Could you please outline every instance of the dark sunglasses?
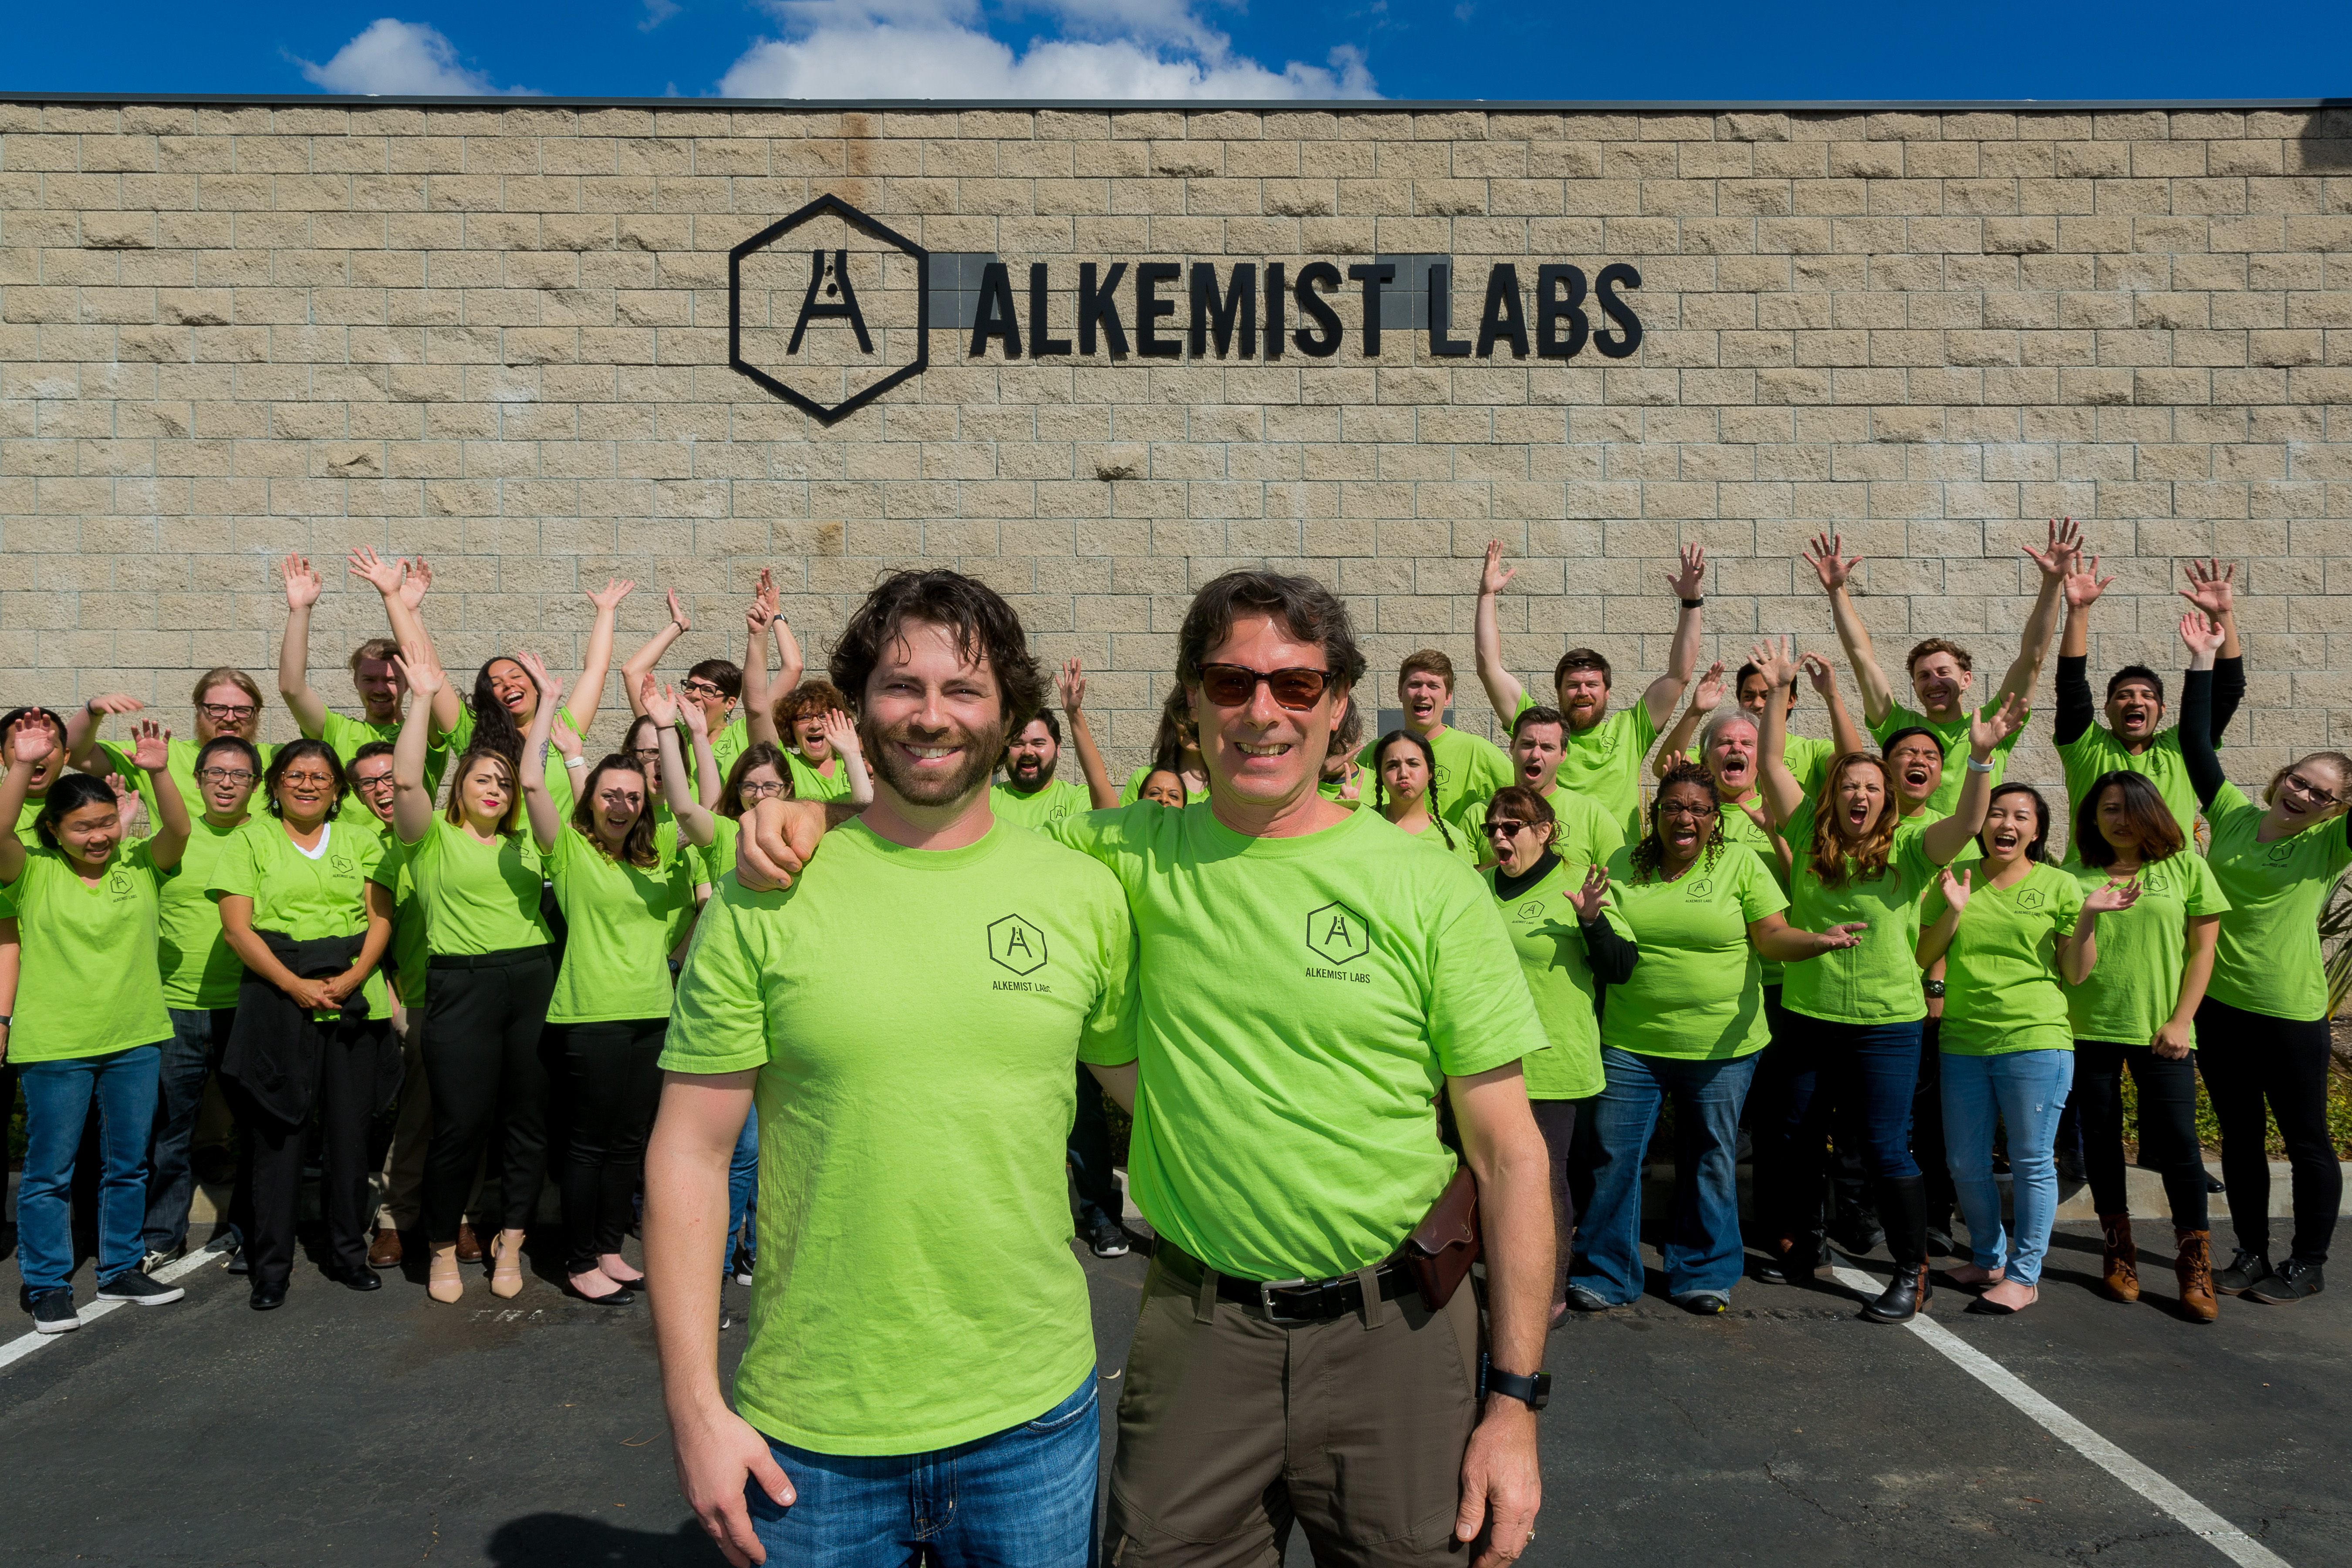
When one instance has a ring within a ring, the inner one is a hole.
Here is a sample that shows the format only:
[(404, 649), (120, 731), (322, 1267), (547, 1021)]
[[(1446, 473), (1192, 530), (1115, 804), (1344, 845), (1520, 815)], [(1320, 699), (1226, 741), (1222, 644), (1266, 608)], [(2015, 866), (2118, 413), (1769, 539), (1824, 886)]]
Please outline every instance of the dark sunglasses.
[(1328, 670), (1296, 668), (1264, 672), (1231, 664), (1208, 664), (1200, 668), (1201, 689), (1211, 702), (1220, 707), (1235, 708), (1248, 705), (1259, 682), (1266, 685), (1276, 703), (1295, 712), (1314, 709), (1331, 683)]
[(1487, 836), (1515, 837), (1528, 827), (1528, 824), (1521, 821), (1506, 819), (1490, 819), (1484, 824), (1484, 830)]

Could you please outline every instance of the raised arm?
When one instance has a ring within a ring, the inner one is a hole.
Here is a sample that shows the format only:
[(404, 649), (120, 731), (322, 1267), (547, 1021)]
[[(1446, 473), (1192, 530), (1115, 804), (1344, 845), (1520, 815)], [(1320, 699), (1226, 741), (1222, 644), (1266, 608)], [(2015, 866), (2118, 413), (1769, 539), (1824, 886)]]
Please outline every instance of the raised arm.
[(101, 772), (109, 765), (95, 756), (96, 742), (106, 716), (141, 711), (146, 704), (124, 693), (111, 693), (90, 698), (68, 719), (64, 742), (69, 766), (85, 773)]
[(521, 652), (514, 658), (538, 689), (537, 706), (524, 742), (519, 777), (535, 843), (543, 853), (554, 848), (563, 826), (545, 780), (545, 760), (562, 693), (560, 680), (548, 671), (542, 659), (536, 653)]
[[(414, 646), (431, 655), (435, 648), (421, 619), (421, 605), (433, 579), (430, 566), (422, 556), (410, 561), (379, 558), (370, 546), (352, 549), (348, 557), (350, 574), (367, 582), (379, 592), (394, 639), (404, 648)], [(428, 703), (436, 733), (446, 734), (457, 728), (463, 704), (454, 686), (446, 681)], [(424, 700), (412, 688), (413, 698)]]
[(687, 731), (681, 750), (690, 750), (694, 763), (692, 776), (698, 785), (692, 793), (696, 802), (704, 808), (715, 808), (724, 792), (725, 779), (712, 749), (707, 717), (698, 704), (688, 701), (676, 703), (680, 721)]
[(1790, 637), (1756, 644), (1748, 657), (1770, 684), (1765, 721), (1759, 738), (1759, 786), (1773, 825), (1785, 826), (1794, 817), (1805, 799), (1802, 785), (1786, 762), (1788, 701), (1783, 693), (1792, 692), (1800, 666)]
[(667, 595), (670, 617), (623, 666), (623, 690), (635, 717), (645, 713), (640, 702), (643, 681), (658, 665), (659, 661), (677, 638), (691, 629), (691, 620), (680, 605), (674, 587)]
[(1475, 662), (1478, 676), (1496, 714), (1507, 727), (1516, 715), (1525, 688), (1504, 665), (1496, 601), (1501, 591), (1516, 574), (1516, 568), (1501, 565), (1502, 545), (1499, 541), (1489, 541), (1485, 556), (1474, 620)]
[(1894, 693), (1875, 658), (1871, 639), (1853, 605), (1849, 593), (1850, 574), (1864, 557), (1843, 558), (1842, 534), (1817, 534), (1804, 551), (1804, 560), (1812, 566), (1831, 603), (1835, 629), (1862, 695), (1865, 725), (1873, 728), (1885, 721), (1894, 707)]
[(660, 686), (650, 674), (643, 674), (632, 704), (655, 722), (662, 786), (683, 837), (696, 847), (709, 847), (716, 839), (715, 817), (706, 805), (695, 798), (688, 779), (676, 726), (683, 709), (699, 742), (698, 759), (706, 778), (717, 771), (715, 758), (709, 751), (706, 725), (697, 724), (700, 715), (692, 703), (680, 704), (672, 690)]
[(132, 763), (148, 774), (156, 817), (153, 835), (148, 841), (152, 861), (159, 870), (169, 870), (179, 864), (193, 827), (185, 802), (169, 768), (169, 732), (151, 721), (142, 721), (134, 726)]
[(1932, 971), (1945, 957), (1970, 894), (1971, 869), (1964, 868), (1956, 872), (1947, 867), (1940, 873), (1940, 886), (1946, 906), (1937, 920), (1924, 924), (1915, 947), (1915, 958), (1920, 970)]
[(1800, 655), (1800, 663), (1828, 712), (1832, 743), (1838, 755), (1873, 749), (1865, 732), (1855, 724), (1845, 702), (1832, 666), (1821, 655), (1806, 653)]
[(779, 651), (780, 663), (775, 689), (780, 692), (796, 689), (804, 674), (805, 663), (799, 645), (786, 619), (778, 608), (772, 622), (772, 631)]
[(1994, 702), (2014, 694), (2029, 706), (2052, 638), (2056, 631), (2065, 582), (2074, 573), (2081, 555), (2082, 532), (2069, 519), (2051, 521), (2047, 547), (2040, 552), (2028, 545), (2021, 548), (2041, 572), (2041, 581), (2021, 637), (2020, 651), (1998, 689)]
[(314, 740), (321, 734), (328, 706), (325, 698), (310, 684), (307, 674), (310, 632), (313, 608), (320, 592), (320, 579), (307, 561), (298, 554), (289, 554), (279, 567), (288, 605), (288, 616), (282, 638), (278, 677), (278, 690), (296, 721), (301, 736)]
[(1057, 678), (1057, 692), (1089, 793), (1091, 804), (1097, 810), (1118, 805), (1118, 788), (1109, 778), (1106, 765), (1094, 739), (1083, 708), (1087, 685), (1080, 659), (1069, 658)]
[(747, 638), (742, 670), (741, 707), (750, 740), (774, 742), (772, 719), (767, 721), (768, 734), (761, 734), (758, 716), (765, 714), (772, 703), (768, 665), (768, 637), (776, 616), (775, 590), (770, 570), (762, 568), (751, 604), (746, 614)]
[(1724, 695), (1723, 663), (1717, 659), (1694, 686), (1692, 700), (1659, 744), (1652, 764), (1654, 775), (1663, 779), (1674, 763), (1689, 752), (1704, 721), (1720, 703)]
[(843, 777), (848, 792), (842, 801), (831, 804), (845, 805), (861, 811), (874, 801), (874, 792), (870, 772), (865, 762), (856, 727), (839, 709), (830, 709), (821, 717), (820, 723), (830, 745), (842, 757)]
[(2069, 985), (2080, 985), (2089, 977), (2096, 963), (2095, 923), (2098, 914), (2126, 910), (2136, 902), (2142, 889), (2137, 879), (2112, 879), (2085, 897), (2071, 935), (2059, 947), (2057, 956), (2062, 975)]
[(2234, 615), (2234, 563), (2225, 567), (2217, 559), (2201, 563), (2190, 561), (2186, 568), (2192, 587), (2178, 592), (2221, 626), (2223, 638), (2213, 667), (2212, 700), (2210, 732), (2218, 748), (2241, 703), (2246, 688), (2242, 647)]
[(1665, 673), (1652, 682), (1643, 694), (1643, 700), (1654, 727), (1664, 727), (1691, 679), (1699, 652), (1706, 575), (1704, 546), (1695, 544), (1683, 546), (1679, 569), (1667, 576), (1668, 586), (1679, 599), (1680, 606)]
[(2178, 735), (2185, 765), (2201, 808), (2209, 809), (2226, 779), (2218, 759), (2210, 723), (2214, 659), (2224, 639), (2221, 627), (2201, 614), (2193, 610), (2182, 617), (2179, 632), (2192, 656), (2184, 678)]
[(593, 728), (610, 667), (615, 633), (618, 605), (635, 588), (634, 581), (611, 578), (603, 591), (588, 595), (596, 610), (587, 649), (572, 700), (572, 717), (576, 730), (583, 738)]
[(1931, 862), (1941, 867), (1955, 859), (1981, 829), (1989, 811), (1992, 772), (1990, 759), (1997, 748), (2022, 725), (2025, 711), (2022, 700), (2012, 692), (1990, 716), (1973, 715), (1969, 721), (1970, 753), (1965, 767), (1966, 775), (1952, 814), (1922, 829), (1922, 848)]
[(2053, 740), (2060, 747), (2070, 744), (2085, 733), (2095, 721), (2096, 708), (2086, 675), (2091, 609), (2114, 579), (2098, 577), (2099, 558), (2092, 557), (2085, 566), (2066, 575), (2063, 584), (2064, 616), (2055, 682), (2056, 712)]
[[(60, 743), (48, 720), (37, 711), (20, 721), (11, 734), (7, 755), (7, 772), (0, 777), (0, 822), (20, 822), (29, 793), (34, 768)], [(0, 884), (14, 883), (22, 873), (27, 859), (27, 847), (16, 833), (0, 834)]]
[(425, 777), (431, 731), (437, 721), (436, 698), (447, 683), (429, 644), (405, 643), (395, 661), (412, 697), (394, 744), (394, 794), (393, 824), (402, 844), (419, 844), (429, 833), (434, 805)]

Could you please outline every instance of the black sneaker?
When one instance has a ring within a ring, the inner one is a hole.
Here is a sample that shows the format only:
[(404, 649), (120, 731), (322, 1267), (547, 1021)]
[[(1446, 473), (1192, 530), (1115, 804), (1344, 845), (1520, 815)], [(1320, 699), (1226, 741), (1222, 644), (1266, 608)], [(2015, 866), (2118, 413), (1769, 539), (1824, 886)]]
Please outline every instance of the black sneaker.
[(1565, 1300), (1568, 1307), (1580, 1313), (1599, 1313), (1612, 1310), (1612, 1305), (1590, 1289), (1580, 1286), (1570, 1285), (1565, 1291)]
[(2292, 1257), (2266, 1278), (2246, 1288), (2242, 1292), (2244, 1299), (2266, 1304), (2289, 1304), (2320, 1293), (2324, 1288), (2321, 1265)]
[(100, 1285), (96, 1293), (99, 1300), (126, 1302), (142, 1307), (158, 1306), (180, 1300), (185, 1293), (183, 1288), (160, 1282), (136, 1268), (125, 1270)]
[(1721, 1294), (1710, 1291), (1699, 1291), (1672, 1298), (1675, 1304), (1694, 1314), (1703, 1316), (1720, 1315), (1727, 1311), (1727, 1299)]
[(1090, 1227), (1087, 1237), (1087, 1245), (1095, 1256), (1107, 1258), (1126, 1256), (1130, 1249), (1129, 1237), (1121, 1226), (1106, 1218)]
[(51, 1335), (72, 1331), (81, 1326), (79, 1315), (74, 1302), (72, 1289), (68, 1287), (52, 1289), (37, 1294), (31, 1299), (36, 1331)]
[(2240, 1247), (2235, 1250), (2233, 1259), (2228, 1268), (2217, 1272), (2213, 1279), (2213, 1288), (2220, 1294), (2232, 1296), (2242, 1295), (2252, 1286), (2271, 1278), (2271, 1268), (2264, 1255)]

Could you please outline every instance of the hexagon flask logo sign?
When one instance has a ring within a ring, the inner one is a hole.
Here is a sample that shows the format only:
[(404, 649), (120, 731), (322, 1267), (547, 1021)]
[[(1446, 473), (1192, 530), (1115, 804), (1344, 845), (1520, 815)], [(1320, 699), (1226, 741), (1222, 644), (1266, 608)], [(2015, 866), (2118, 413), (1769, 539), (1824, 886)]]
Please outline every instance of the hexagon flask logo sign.
[(729, 351), (730, 366), (775, 395), (830, 426), (928, 368), (929, 351), (928, 253), (925, 248), (831, 195), (820, 197), (733, 247), (729, 256)]
[(991, 923), (986, 929), (991, 960), (1018, 975), (1028, 975), (1045, 965), (1049, 959), (1045, 935), (1039, 927), (1017, 915), (1008, 915)]
[(1307, 946), (1333, 965), (1344, 965), (1364, 956), (1370, 949), (1369, 924), (1361, 916), (1342, 903), (1331, 902), (1309, 912), (1307, 922)]

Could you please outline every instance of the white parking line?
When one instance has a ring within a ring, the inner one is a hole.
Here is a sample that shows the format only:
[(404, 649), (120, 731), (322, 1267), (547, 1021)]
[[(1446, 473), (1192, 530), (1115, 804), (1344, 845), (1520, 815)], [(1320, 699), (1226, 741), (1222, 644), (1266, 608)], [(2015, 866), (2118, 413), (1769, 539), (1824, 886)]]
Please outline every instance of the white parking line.
[[(1923, 1313), (1906, 1325), (1928, 1344), (2041, 1426), (2185, 1526), (2243, 1568), (2290, 1568), (2282, 1558), (2040, 1394), (2000, 1365)], [(1840, 1266), (1832, 1271), (1840, 1282), (1862, 1293), (1865, 1300), (1875, 1299), (1885, 1282), (1856, 1270)]]
[[(225, 1263), (228, 1254), (198, 1250), (154, 1271), (153, 1278), (162, 1283), (172, 1283), (206, 1265)], [(0, 1368), (4, 1368), (29, 1355), (47, 1345), (65, 1338), (65, 1334), (43, 1334), (37, 1331), (29, 1331), (0, 1346)], [(84, 1327), (126, 1303), (111, 1300), (97, 1300), (80, 1309), (79, 1319)]]

